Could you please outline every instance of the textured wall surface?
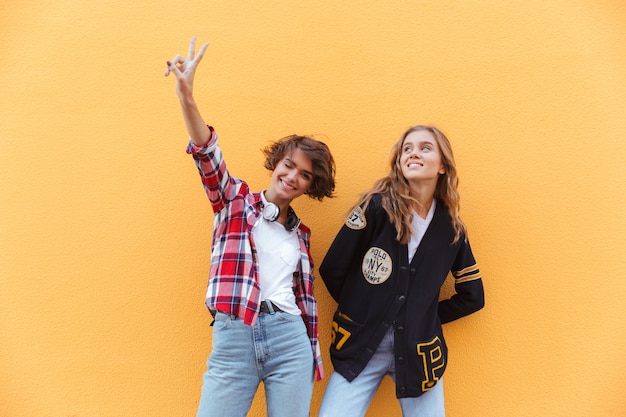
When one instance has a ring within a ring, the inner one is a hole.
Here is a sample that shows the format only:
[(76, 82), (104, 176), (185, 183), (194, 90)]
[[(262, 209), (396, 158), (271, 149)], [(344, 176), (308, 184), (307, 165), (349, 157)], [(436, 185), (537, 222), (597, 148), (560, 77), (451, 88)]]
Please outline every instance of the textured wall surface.
[[(313, 134), (330, 144), (338, 165), (337, 198), (322, 203), (300, 198), (295, 209), (313, 231), (313, 255), (318, 265), (354, 199), (385, 172), (389, 148), (408, 126), (430, 122), (442, 128), (452, 141), (460, 174), (463, 217), (486, 284), (486, 308), (444, 328), (452, 358), (445, 380), (447, 414), (452, 417), (493, 416), (626, 416), (623, 378), (626, 373), (626, 220), (626, 141), (626, 6), (621, 0), (491, 1), (238, 1), (24, 1), (0, 5), (0, 417), (166, 417), (194, 415), (211, 340), (210, 317), (203, 304), (208, 268), (212, 215), (193, 164), (185, 153), (186, 135), (174, 91), (174, 80), (162, 77), (166, 60), (185, 52), (191, 35), (211, 43), (196, 79), (197, 99), (206, 118), (217, 128), (231, 172), (258, 189), (268, 184), (260, 149), (271, 140), (293, 133)], [(328, 355), (331, 316), (335, 305), (319, 279), (317, 289), (321, 319), (321, 337), (327, 376), (332, 369)], [(391, 381), (386, 379), (367, 416), (401, 416)], [(327, 379), (315, 385), (311, 414), (316, 415)], [(250, 415), (264, 416), (263, 395), (258, 395)]]

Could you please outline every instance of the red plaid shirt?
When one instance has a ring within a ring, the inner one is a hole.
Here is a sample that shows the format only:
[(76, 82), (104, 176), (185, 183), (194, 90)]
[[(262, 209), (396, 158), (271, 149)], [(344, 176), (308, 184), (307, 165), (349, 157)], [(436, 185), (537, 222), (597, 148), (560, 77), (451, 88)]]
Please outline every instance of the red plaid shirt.
[[(206, 146), (199, 147), (190, 142), (187, 148), (187, 153), (192, 154), (202, 179), (203, 186), (212, 206), (214, 213), (213, 239), (209, 282), (206, 297), (206, 305), (213, 315), (218, 310), (243, 319), (246, 324), (253, 325), (258, 316), (261, 301), (258, 274), (257, 255), (252, 233), (253, 227), (262, 212), (262, 202), (260, 193), (252, 193), (244, 181), (230, 176), (218, 143), (217, 133), (209, 126), (212, 135)], [(323, 379), (322, 361), (318, 339), (318, 324), (317, 307), (313, 292), (313, 263), (310, 253), (310, 229), (301, 223), (297, 231), (300, 248), (301, 257), (294, 285), (296, 303), (301, 311), (313, 349), (316, 380)]]

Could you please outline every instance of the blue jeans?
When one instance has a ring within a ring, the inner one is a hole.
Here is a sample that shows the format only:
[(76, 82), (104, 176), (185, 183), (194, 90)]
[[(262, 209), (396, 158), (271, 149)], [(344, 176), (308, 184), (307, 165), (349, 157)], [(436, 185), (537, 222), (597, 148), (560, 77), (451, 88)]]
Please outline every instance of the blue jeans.
[(220, 312), (216, 314), (213, 328), (212, 351), (207, 363), (208, 369), (204, 375), (202, 390), (197, 417), (244, 417), (248, 412), (260, 382), (264, 383), (268, 417), (308, 417), (314, 381), (314, 360), (311, 346), (302, 317), (287, 313), (273, 311), (269, 314), (260, 315), (254, 326), (245, 325), (242, 320)]
[[(395, 369), (393, 345), (393, 328), (385, 336), (375, 353), (362, 372), (351, 382), (347, 381), (344, 377), (333, 371), (325, 392), (318, 417), (360, 417), (364, 416), (371, 402), (385, 375), (390, 375), (395, 383)], [(403, 417), (441, 417), (445, 416), (443, 389), (443, 383), (441, 379), (434, 388), (418, 397), (404, 398), (399, 399)]]

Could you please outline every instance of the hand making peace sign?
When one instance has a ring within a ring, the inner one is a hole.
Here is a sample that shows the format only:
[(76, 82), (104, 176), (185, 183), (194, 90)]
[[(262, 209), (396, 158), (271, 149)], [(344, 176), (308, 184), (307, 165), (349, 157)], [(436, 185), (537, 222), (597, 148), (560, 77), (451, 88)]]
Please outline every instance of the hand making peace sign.
[(198, 146), (204, 146), (211, 139), (211, 132), (199, 111), (193, 96), (193, 83), (196, 69), (202, 58), (208, 46), (208, 43), (204, 43), (196, 55), (195, 48), (196, 37), (194, 36), (190, 41), (187, 60), (180, 55), (176, 55), (172, 61), (167, 61), (167, 68), (165, 72), (166, 77), (172, 72), (176, 78), (176, 91), (180, 102), (184, 120), (191, 140)]
[(203, 57), (208, 46), (208, 42), (203, 44), (196, 55), (195, 50), (196, 36), (193, 36), (190, 41), (187, 59), (184, 59), (180, 54), (175, 56), (171, 61), (167, 61), (167, 68), (164, 75), (167, 76), (172, 72), (176, 78), (176, 91), (180, 98), (191, 97), (193, 93), (193, 82), (196, 69)]

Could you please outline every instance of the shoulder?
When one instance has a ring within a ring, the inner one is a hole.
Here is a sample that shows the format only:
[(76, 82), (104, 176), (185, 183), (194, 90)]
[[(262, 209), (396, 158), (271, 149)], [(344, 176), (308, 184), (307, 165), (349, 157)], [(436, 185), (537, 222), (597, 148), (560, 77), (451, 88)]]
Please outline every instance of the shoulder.
[(446, 219), (449, 223), (452, 219), (448, 208), (442, 200), (436, 198), (435, 202), (436, 204), (434, 216), (437, 216)]
[[(381, 214), (386, 214), (383, 205), (383, 201), (384, 199), (382, 194), (378, 193), (372, 195), (368, 201), (363, 203), (359, 206), (367, 216), (377, 216)], [(367, 206), (365, 208), (366, 202)]]
[(298, 228), (303, 235), (304, 235), (305, 239), (309, 239), (311, 234), (311, 229), (303, 223), (301, 222), (298, 226)]
[(375, 194), (364, 201), (362, 200), (354, 206), (351, 212), (349, 213), (345, 222), (345, 227), (352, 230), (362, 230), (367, 228), (370, 229), (369, 225), (378, 223), (387, 218), (387, 216), (382, 203), (382, 196), (379, 194)]
[(380, 193), (375, 193), (377, 194), (373, 194), (370, 200), (370, 205), (377, 208), (382, 207), (383, 197), (384, 196)]

